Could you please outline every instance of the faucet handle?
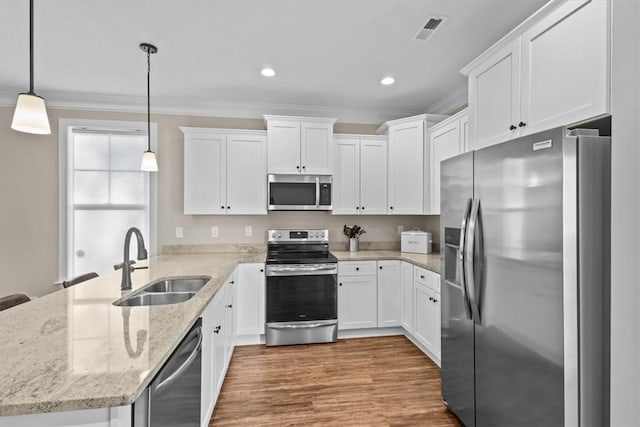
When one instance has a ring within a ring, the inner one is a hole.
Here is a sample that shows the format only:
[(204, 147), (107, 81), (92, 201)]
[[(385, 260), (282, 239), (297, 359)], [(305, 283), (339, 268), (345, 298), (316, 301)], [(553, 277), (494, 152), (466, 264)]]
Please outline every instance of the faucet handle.
[[(125, 264), (123, 261), (122, 263), (118, 263), (113, 265), (114, 270), (118, 270), (123, 268)], [(130, 266), (136, 263), (136, 261), (134, 260), (130, 260), (126, 263)]]

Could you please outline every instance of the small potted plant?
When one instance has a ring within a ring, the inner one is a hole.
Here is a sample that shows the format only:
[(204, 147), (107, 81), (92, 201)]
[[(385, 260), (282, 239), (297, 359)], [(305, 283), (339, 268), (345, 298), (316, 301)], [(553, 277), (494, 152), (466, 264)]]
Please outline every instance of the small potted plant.
[(365, 230), (361, 227), (355, 224), (353, 227), (349, 227), (346, 225), (344, 225), (343, 231), (345, 235), (349, 238), (349, 252), (358, 252), (358, 246), (359, 239), (358, 241), (359, 236), (365, 233)]

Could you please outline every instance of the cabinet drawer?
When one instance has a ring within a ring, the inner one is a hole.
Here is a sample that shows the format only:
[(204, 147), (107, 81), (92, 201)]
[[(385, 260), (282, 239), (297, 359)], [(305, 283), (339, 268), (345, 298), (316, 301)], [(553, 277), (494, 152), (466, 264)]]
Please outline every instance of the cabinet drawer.
[(344, 262), (338, 262), (338, 274), (341, 276), (353, 276), (372, 275), (376, 275), (376, 261), (348, 261)]
[(440, 275), (426, 269), (416, 266), (414, 268), (414, 281), (425, 285), (437, 292), (440, 292)]

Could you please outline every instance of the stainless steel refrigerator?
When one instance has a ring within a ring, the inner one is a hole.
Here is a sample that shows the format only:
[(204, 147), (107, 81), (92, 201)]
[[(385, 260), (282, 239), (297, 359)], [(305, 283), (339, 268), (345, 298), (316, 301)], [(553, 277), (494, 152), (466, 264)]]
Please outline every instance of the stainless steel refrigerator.
[(467, 426), (517, 426), (608, 425), (609, 297), (610, 137), (574, 136), (565, 128), (557, 128), (448, 159), (441, 164), (442, 324), (442, 394), (447, 407)]

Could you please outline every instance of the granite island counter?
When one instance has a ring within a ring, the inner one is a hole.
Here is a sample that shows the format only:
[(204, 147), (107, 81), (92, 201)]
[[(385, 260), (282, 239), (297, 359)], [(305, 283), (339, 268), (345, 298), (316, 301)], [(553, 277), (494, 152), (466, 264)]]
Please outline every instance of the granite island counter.
[(1, 358), (0, 369), (0, 416), (4, 416), (114, 407), (130, 405), (147, 386), (215, 295), (238, 263), (264, 262), (266, 254), (262, 253), (236, 253), (165, 255), (152, 258), (149, 262), (149, 269), (135, 271), (132, 275), (133, 291), (158, 278), (175, 276), (200, 275), (211, 276), (211, 280), (190, 300), (178, 304), (134, 307), (117, 307), (111, 303), (131, 291), (120, 291), (121, 272), (114, 272), (63, 290), (55, 292), (0, 313)]

